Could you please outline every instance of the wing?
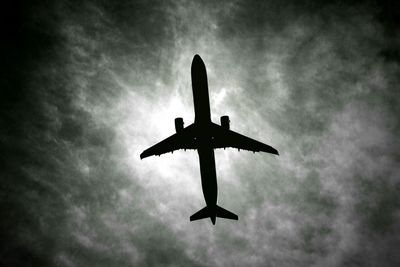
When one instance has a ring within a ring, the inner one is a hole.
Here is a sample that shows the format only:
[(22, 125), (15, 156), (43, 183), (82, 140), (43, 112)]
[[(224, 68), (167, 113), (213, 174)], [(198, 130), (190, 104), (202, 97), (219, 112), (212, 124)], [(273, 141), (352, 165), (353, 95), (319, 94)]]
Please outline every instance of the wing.
[(274, 148), (270, 146), (250, 138), (230, 130), (224, 128), (219, 125), (213, 123), (212, 130), (214, 138), (213, 145), (214, 148), (223, 148), (230, 147), (235, 148), (257, 152), (265, 152), (273, 154), (279, 155), (278, 151)]
[(193, 123), (179, 132), (169, 137), (149, 148), (144, 151), (139, 155), (141, 159), (151, 156), (155, 155), (159, 155), (170, 152), (180, 149), (196, 149), (194, 136), (194, 129), (195, 127)]

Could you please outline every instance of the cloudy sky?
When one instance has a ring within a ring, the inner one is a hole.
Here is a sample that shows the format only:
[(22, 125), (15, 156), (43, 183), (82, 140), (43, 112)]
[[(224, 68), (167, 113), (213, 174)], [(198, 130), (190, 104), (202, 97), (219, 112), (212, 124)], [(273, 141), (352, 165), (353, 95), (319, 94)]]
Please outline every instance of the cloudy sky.
[[(400, 131), (400, 61), (399, 4), (394, 1), (357, 2), (351, 5), (338, 1), (327, 4), (310, 1), (107, 1), (95, 0), (77, 4), (70, 0), (20, 2), (1, 12), (2, 44), (2, 70), (0, 108), (1, 183), (0, 192), (0, 261), (3, 266), (330, 266), (400, 266), (400, 224), (400, 144), (398, 138)], [(143, 150), (174, 133), (174, 118), (182, 116), (187, 126), (194, 120), (190, 73), (191, 60), (195, 54), (201, 55), (207, 67), (213, 121), (219, 123), (219, 116), (230, 115), (231, 129), (271, 145), (279, 150), (280, 156), (231, 150), (216, 151), (219, 192), (218, 204), (239, 215), (239, 221), (218, 220), (214, 227), (208, 219), (189, 223), (189, 216), (204, 207), (197, 152), (188, 151), (140, 160), (139, 155)]]

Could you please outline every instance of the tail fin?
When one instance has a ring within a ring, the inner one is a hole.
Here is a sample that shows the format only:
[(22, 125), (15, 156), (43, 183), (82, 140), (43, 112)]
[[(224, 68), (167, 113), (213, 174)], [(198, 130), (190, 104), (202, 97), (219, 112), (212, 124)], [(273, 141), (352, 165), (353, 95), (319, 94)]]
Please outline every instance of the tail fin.
[(191, 216), (190, 217), (190, 221), (193, 221), (210, 217), (214, 225), (215, 223), (215, 217), (217, 217), (234, 220), (238, 220), (238, 216), (235, 214), (219, 206), (216, 206), (215, 214), (212, 214), (212, 212), (210, 212), (210, 210), (207, 206), (197, 212)]
[(238, 220), (238, 216), (235, 214), (219, 206), (215, 206), (217, 207), (216, 212), (216, 216), (219, 217), (227, 219), (236, 220)]

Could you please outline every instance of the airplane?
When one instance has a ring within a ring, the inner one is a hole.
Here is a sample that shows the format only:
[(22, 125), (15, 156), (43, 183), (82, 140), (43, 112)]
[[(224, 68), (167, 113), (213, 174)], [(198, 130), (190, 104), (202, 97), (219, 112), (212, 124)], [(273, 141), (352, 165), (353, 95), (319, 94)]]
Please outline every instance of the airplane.
[(176, 133), (142, 152), (139, 157), (142, 159), (151, 156), (172, 152), (181, 149), (192, 149), (198, 151), (200, 167), (201, 181), (206, 206), (202, 209), (190, 216), (190, 221), (201, 220), (199, 219), (210, 218), (213, 225), (215, 225), (216, 217), (234, 220), (239, 220), (237, 215), (217, 205), (217, 198), (218, 192), (215, 162), (214, 149), (229, 147), (257, 152), (264, 152), (279, 155), (278, 151), (274, 148), (270, 146), (230, 130), (230, 123), (229, 116), (221, 116), (220, 121), (221, 125), (216, 124), (211, 121), (211, 116), (206, 68), (204, 63), (200, 56), (196, 54), (193, 58), (191, 69), (192, 89), (193, 93), (195, 120), (191, 125), (184, 127), (184, 123), (182, 118), (175, 118), (175, 127)]

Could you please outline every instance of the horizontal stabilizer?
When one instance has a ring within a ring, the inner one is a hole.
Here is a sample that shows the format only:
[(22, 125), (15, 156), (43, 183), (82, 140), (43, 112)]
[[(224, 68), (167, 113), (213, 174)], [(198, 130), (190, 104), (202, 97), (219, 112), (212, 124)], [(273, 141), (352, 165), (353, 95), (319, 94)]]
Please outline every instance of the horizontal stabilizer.
[(216, 212), (216, 216), (219, 217), (227, 219), (238, 220), (238, 216), (235, 214), (219, 206), (217, 206)]
[(197, 212), (191, 216), (190, 217), (190, 221), (192, 221), (206, 218), (210, 217), (210, 215), (208, 211), (207, 206)]
[(215, 218), (217, 217), (234, 220), (238, 220), (238, 216), (235, 214), (219, 206), (216, 206), (216, 209), (211, 209), (210, 213), (210, 208), (206, 206), (191, 216), (190, 217), (190, 221), (193, 221), (202, 219), (206, 218), (210, 218), (214, 225), (215, 223)]

